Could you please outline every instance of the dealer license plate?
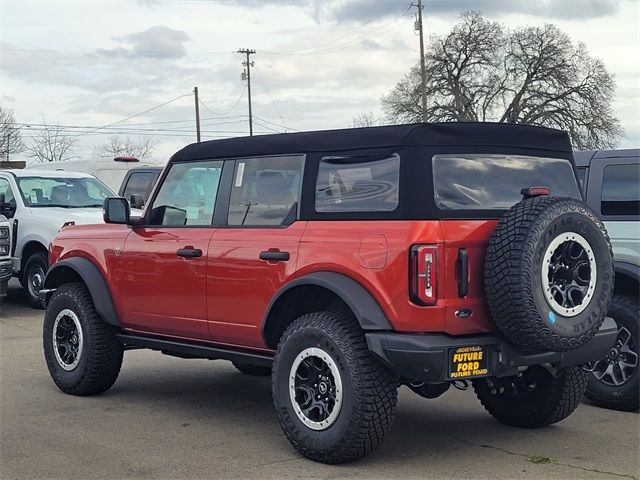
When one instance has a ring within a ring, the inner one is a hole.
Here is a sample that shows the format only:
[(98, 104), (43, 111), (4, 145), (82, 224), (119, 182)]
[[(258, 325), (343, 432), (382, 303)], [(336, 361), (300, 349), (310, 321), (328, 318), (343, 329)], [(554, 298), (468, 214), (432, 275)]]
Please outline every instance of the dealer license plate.
[(486, 346), (466, 346), (449, 350), (449, 379), (462, 379), (486, 376), (491, 376), (489, 359), (490, 349)]

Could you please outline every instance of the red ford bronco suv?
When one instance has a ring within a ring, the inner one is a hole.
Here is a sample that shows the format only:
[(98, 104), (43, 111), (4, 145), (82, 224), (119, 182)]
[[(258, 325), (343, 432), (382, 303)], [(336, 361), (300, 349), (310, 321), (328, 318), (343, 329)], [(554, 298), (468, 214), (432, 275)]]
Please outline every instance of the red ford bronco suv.
[(368, 455), (380, 442), (393, 421), (400, 384), (427, 398), (438, 397), (452, 385), (463, 388), (470, 382), (483, 405), (497, 420), (519, 427), (539, 427), (561, 421), (576, 409), (588, 381), (581, 364), (603, 358), (616, 340), (617, 325), (605, 316), (613, 287), (612, 253), (605, 228), (580, 195), (568, 135), (559, 131), (522, 125), (452, 123), (404, 125), (228, 139), (192, 144), (176, 153), (163, 171), (142, 218), (132, 218), (126, 198), (108, 198), (104, 204), (105, 225), (65, 227), (50, 245), (50, 270), (41, 294), (47, 306), (43, 338), (47, 366), (56, 385), (67, 394), (84, 395), (102, 393), (115, 384), (126, 349), (147, 348), (182, 358), (229, 359), (242, 373), (271, 376), (274, 402), (283, 431), (298, 453), (319, 462), (340, 463)]

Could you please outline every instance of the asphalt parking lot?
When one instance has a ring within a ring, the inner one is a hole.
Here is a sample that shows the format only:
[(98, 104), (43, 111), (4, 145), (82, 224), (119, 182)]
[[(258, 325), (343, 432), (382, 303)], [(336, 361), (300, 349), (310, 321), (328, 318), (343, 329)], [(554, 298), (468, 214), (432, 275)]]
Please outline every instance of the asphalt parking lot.
[(43, 313), (26, 307), (14, 282), (0, 316), (0, 477), (9, 479), (36, 478), (210, 478), (214, 479), (237, 478), (275, 479), (296, 478), (404, 478), (605, 479), (638, 478), (640, 469), (640, 418), (637, 413), (614, 412), (583, 404), (572, 416), (558, 425), (538, 430), (521, 430), (501, 425), (486, 414), (471, 392), (451, 391), (436, 400), (425, 400), (402, 387), (396, 424), (376, 454), (353, 464), (338, 466), (316, 464), (297, 456), (282, 434), (271, 401), (269, 379), (244, 376), (224, 361), (180, 360), (149, 351), (128, 351), (118, 381), (108, 393), (94, 397), (75, 397), (62, 394), (50, 380), (41, 351), (41, 324)]

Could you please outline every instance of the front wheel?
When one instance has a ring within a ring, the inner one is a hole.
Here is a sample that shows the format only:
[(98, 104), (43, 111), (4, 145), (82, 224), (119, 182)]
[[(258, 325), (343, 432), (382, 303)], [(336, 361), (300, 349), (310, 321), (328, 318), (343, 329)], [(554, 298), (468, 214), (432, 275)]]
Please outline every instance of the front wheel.
[(398, 378), (371, 355), (368, 349), (364, 335), (352, 315), (334, 312), (318, 312), (301, 316), (286, 329), (279, 343), (273, 365), (272, 384), (274, 402), (281, 425), (290, 443), (301, 455), (318, 462), (333, 464), (345, 462), (366, 456), (375, 449), (392, 423), (396, 411)]
[(519, 376), (500, 379), (492, 379), (484, 378), (475, 380), (473, 384), (476, 395), (487, 411), (500, 422), (517, 427), (534, 428), (546, 426), (560, 421), (569, 416), (577, 407), (586, 389), (587, 381), (587, 374), (579, 367), (573, 367), (562, 369), (554, 375), (542, 366), (532, 366)]
[(56, 290), (48, 304), (44, 319), (43, 340), (45, 358), (51, 377), (61, 391), (75, 395), (89, 395), (102, 393), (110, 388), (117, 379), (123, 359), (123, 347), (116, 337), (114, 329), (97, 315), (91, 296), (83, 283), (64, 284)]
[(22, 278), (21, 283), (27, 295), (27, 301), (32, 308), (42, 309), (43, 305), (38, 292), (43, 288), (45, 276), (48, 269), (48, 261), (47, 254), (42, 252), (38, 252), (30, 255), (26, 261)]

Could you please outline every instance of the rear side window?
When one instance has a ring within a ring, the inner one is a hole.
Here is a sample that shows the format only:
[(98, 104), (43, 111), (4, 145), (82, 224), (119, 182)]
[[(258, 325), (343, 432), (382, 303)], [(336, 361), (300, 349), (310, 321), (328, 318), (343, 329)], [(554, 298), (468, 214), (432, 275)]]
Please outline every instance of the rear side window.
[(222, 161), (199, 161), (187, 163), (176, 163), (172, 165), (162, 184), (153, 204), (150, 215), (150, 225), (167, 226), (195, 226), (212, 225), (213, 215), (223, 163)]
[(515, 155), (481, 154), (445, 154), (433, 156), (433, 175), (436, 206), (442, 210), (508, 209), (522, 199), (521, 190), (526, 187), (545, 186), (550, 188), (552, 195), (582, 199), (579, 190), (572, 166), (569, 160)]
[(135, 172), (130, 175), (122, 195), (123, 197), (128, 198), (133, 194), (140, 194), (146, 202), (147, 201), (155, 176), (154, 172)]
[(376, 155), (323, 157), (320, 162), (315, 194), (315, 206), (317, 212), (380, 212), (393, 211), (398, 207), (399, 197), (399, 182), (400, 158), (398, 154), (391, 155)]
[(640, 164), (630, 165), (610, 165), (604, 168), (602, 193), (601, 212), (604, 215), (631, 215), (636, 216), (640, 215)]
[(291, 215), (295, 215), (300, 195), (301, 178), (304, 160), (302, 156), (274, 156), (270, 157), (244, 159), (236, 161), (228, 217), (228, 225), (237, 226), (282, 226)]

